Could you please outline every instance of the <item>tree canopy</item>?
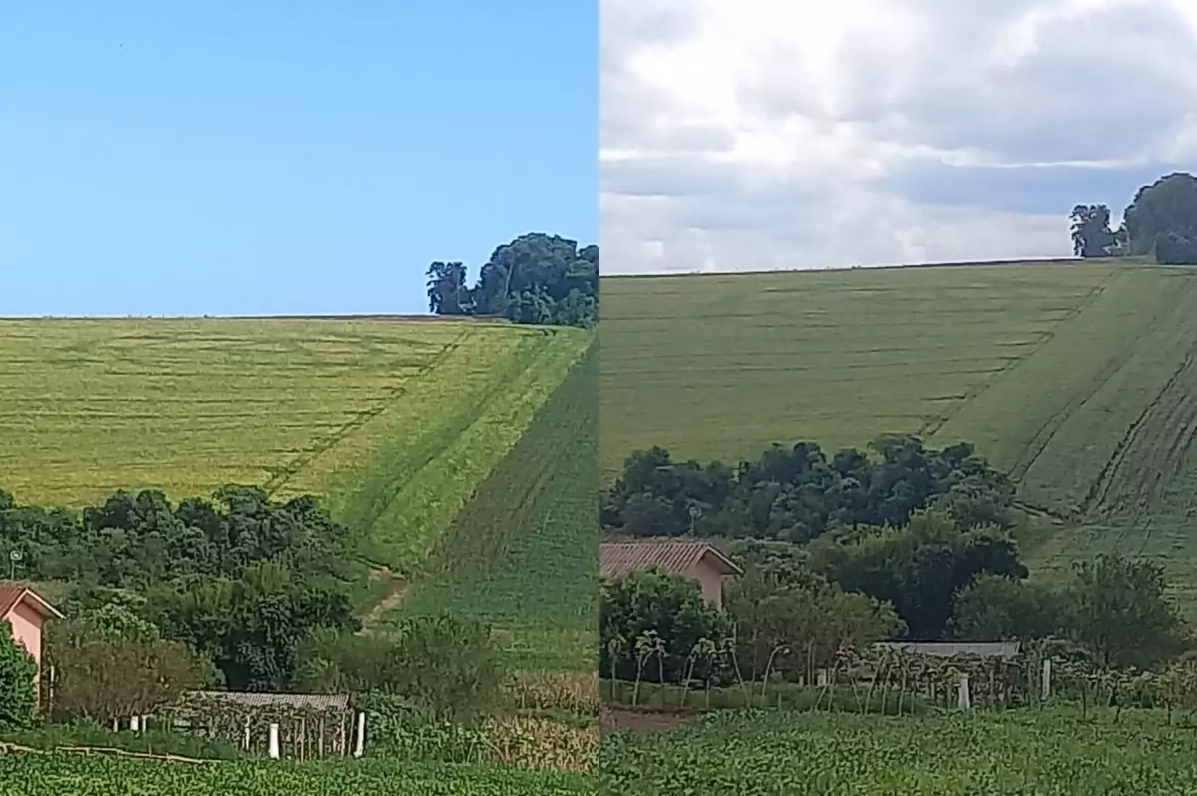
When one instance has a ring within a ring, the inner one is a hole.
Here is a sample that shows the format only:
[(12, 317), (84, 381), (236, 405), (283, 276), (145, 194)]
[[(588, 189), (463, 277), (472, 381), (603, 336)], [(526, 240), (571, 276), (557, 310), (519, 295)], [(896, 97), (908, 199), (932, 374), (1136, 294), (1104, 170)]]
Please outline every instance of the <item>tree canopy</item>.
[(462, 262), (434, 262), (429, 265), (427, 286), (430, 312), (443, 315), (502, 317), (520, 323), (590, 327), (598, 321), (598, 300), (599, 246), (590, 245), (579, 248), (577, 241), (543, 233), (528, 233), (497, 247), (487, 262), (481, 266), (477, 282), (472, 288), (468, 284), (468, 270)]
[(638, 536), (676, 536), (689, 535), (769, 538), (801, 543), (819, 537), (833, 527), (904, 526), (914, 512), (935, 505), (950, 509), (961, 528), (988, 524), (1008, 528), (1013, 522), (1012, 502), (1015, 490), (1006, 476), (975, 455), (972, 445), (963, 443), (939, 450), (926, 449), (919, 438), (899, 435), (878, 437), (867, 452), (851, 449), (840, 451), (829, 460), (816, 443), (798, 442), (788, 449), (776, 444), (755, 460), (742, 462), (734, 468), (721, 463), (674, 462), (666, 450), (657, 446), (628, 457), (623, 472), (602, 498), (600, 518), (605, 531)]
[(1151, 184), (1140, 188), (1124, 212), (1122, 224), (1116, 229), (1110, 228), (1110, 211), (1106, 205), (1076, 205), (1070, 216), (1074, 254), (1081, 257), (1099, 257), (1117, 254), (1136, 256), (1153, 256), (1160, 264), (1197, 264), (1197, 178), (1188, 173), (1177, 172), (1162, 177)]
[(69, 582), (68, 614), (126, 628), (130, 643), (179, 642), (205, 656), (231, 689), (284, 690), (290, 687), (296, 669), (298, 645), (317, 628), (355, 629), (349, 594), (355, 572), (354, 541), (347, 528), (334, 523), (314, 497), (304, 496), (282, 502), (272, 500), (257, 487), (229, 486), (217, 492), (213, 500), (192, 497), (172, 505), (160, 491), (116, 492), (101, 504), (78, 513), (17, 504), (10, 494), (0, 492), (0, 555), (20, 551), (20, 575), (31, 580)]

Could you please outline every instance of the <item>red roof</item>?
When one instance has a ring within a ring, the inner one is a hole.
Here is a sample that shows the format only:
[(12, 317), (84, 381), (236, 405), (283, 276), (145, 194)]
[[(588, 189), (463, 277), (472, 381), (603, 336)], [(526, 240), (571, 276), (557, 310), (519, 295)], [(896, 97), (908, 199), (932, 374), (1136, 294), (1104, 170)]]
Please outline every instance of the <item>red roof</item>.
[(20, 584), (0, 581), (0, 619), (7, 617), (14, 607), (23, 601), (27, 601), (43, 616), (51, 616), (62, 619), (62, 614), (45, 600), (28, 587)]
[(600, 575), (604, 577), (616, 577), (655, 567), (668, 574), (677, 575), (690, 575), (694, 567), (704, 560), (722, 575), (741, 574), (742, 570), (711, 545), (701, 541), (645, 540), (636, 542), (600, 543)]

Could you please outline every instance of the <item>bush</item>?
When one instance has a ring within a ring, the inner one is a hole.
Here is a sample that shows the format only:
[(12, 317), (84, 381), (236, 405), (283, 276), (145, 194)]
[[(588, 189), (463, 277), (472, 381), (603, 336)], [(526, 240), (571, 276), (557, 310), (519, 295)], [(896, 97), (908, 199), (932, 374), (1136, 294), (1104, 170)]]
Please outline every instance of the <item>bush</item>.
[(210, 684), (216, 675), (211, 663), (178, 642), (123, 637), (107, 632), (102, 633), (87, 624), (66, 622), (56, 626), (50, 650), (59, 675), (55, 690), (54, 713), (59, 718), (86, 719), (107, 723), (117, 718), (153, 713), (155, 708), (174, 702), (184, 693)]
[(16, 640), (10, 623), (0, 620), (0, 728), (24, 727), (29, 725), (32, 721), (37, 699), (35, 681), (37, 670), (34, 660)]
[(401, 697), (406, 709), (418, 710), (428, 721), (470, 722), (498, 701), (503, 674), (489, 628), (481, 623), (445, 615), (412, 617), (404, 621), (394, 635), (323, 632), (314, 634), (299, 648), (299, 683), (306, 691), (370, 693)]

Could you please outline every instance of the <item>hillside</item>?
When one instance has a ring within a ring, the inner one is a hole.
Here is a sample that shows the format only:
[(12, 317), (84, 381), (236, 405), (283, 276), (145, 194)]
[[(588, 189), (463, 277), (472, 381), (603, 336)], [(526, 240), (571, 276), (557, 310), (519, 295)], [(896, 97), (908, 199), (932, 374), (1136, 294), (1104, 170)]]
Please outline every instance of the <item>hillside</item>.
[[(419, 572), (430, 554), (443, 545), (458, 516), (477, 510), (475, 493), (485, 496), (492, 473), (498, 473), (554, 395), (590, 349), (591, 335), (585, 331), (494, 323), (359, 318), (355, 319), (31, 320), (0, 321), (0, 487), (27, 503), (76, 507), (99, 501), (116, 489), (160, 488), (171, 498), (207, 495), (226, 483), (263, 484), (278, 498), (309, 492), (323, 497), (334, 517), (360, 533), (363, 557), (402, 575)], [(522, 519), (507, 513), (489, 517), (488, 532), (455, 542), (462, 559), (472, 560), (476, 571), (504, 564), (509, 539), (522, 533)], [(592, 441), (594, 433), (572, 426), (557, 431), (572, 446), (571, 433)], [(559, 450), (540, 448), (524, 455), (525, 463), (542, 455), (557, 463)], [(542, 493), (523, 489), (531, 513)]]
[(1197, 342), (1197, 273), (1184, 269), (1105, 263), (1028, 263), (762, 274), (606, 278), (603, 282), (600, 449), (604, 479), (610, 479), (630, 451), (659, 443), (679, 458), (735, 460), (756, 455), (771, 443), (813, 439), (829, 450), (864, 445), (881, 432), (913, 432), (935, 447), (965, 440), (1017, 480), (1022, 502), (1055, 518), (1055, 531), (1035, 542), (1032, 560), (1042, 574), (1103, 549), (1156, 556), (1166, 562), (1186, 603), (1197, 597), (1197, 537), (1183, 528), (1197, 501), (1188, 484), (1197, 483), (1197, 373), (1191, 357)]

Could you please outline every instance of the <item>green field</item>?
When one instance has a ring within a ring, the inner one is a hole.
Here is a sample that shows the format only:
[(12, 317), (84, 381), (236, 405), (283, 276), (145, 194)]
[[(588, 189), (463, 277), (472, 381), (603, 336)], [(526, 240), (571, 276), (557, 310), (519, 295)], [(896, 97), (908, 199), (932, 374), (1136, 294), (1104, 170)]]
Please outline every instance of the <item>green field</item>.
[(140, 796), (144, 794), (190, 794), (194, 796), (297, 796), (302, 795), (345, 796), (373, 793), (448, 796), (506, 796), (517, 793), (532, 796), (570, 796), (595, 793), (592, 778), (582, 775), (530, 771), (498, 766), (430, 766), (390, 760), (325, 761), (298, 763), (271, 761), (201, 763), (171, 763), (100, 757), (86, 757), (76, 754), (0, 754), (0, 796), (45, 796), (52, 794), (79, 796)]
[[(0, 322), (0, 484), (24, 503), (78, 507), (101, 500), (116, 489), (162, 488), (171, 499), (209, 494), (227, 483), (264, 485), (278, 499), (309, 492), (323, 497), (333, 516), (360, 535), (362, 557), (391, 573), (371, 593), (402, 585), (418, 608), (485, 606), (514, 651), (539, 636), (540, 658), (577, 654), (584, 610), (592, 608), (592, 546), (595, 472), (575, 460), (595, 447), (595, 383), (590, 333), (582, 330), (489, 323), (380, 319), (13, 320)], [(574, 603), (550, 605), (552, 591)]]
[(604, 792), (623, 796), (694, 793), (706, 796), (890, 796), (963, 796), (982, 793), (988, 796), (1129, 794), (1159, 796), (1197, 792), (1197, 748), (1192, 727), (1165, 726), (1163, 715), (1124, 713), (1116, 725), (1110, 716), (1085, 723), (1066, 713), (1049, 711), (939, 714), (923, 718), (867, 717), (850, 714), (796, 714), (777, 711), (721, 714), (699, 724), (649, 735), (618, 734), (604, 737), (601, 766)]
[(394, 617), (409, 613), (448, 610), (463, 616), (474, 616), (503, 629), (501, 638), (511, 666), (528, 669), (593, 672), (597, 664), (597, 534), (595, 496), (598, 480), (597, 455), (597, 358), (592, 351), (571, 373), (538, 414), (534, 422), (450, 526), (428, 564), (429, 575), (416, 581)]
[(1163, 559), (1178, 582), (1176, 593), (1188, 603), (1197, 602), (1197, 536), (1185, 528), (1197, 508), (1197, 368), (1197, 271), (1106, 262), (1081, 264), (1031, 263), (755, 274), (605, 278), (601, 334), (600, 447), (604, 479), (611, 479), (628, 453), (658, 443), (679, 458), (736, 460), (756, 456), (771, 443), (813, 439), (828, 450), (865, 445), (881, 432), (919, 433), (933, 448), (965, 439), (1018, 482), (1022, 503), (1056, 518), (1057, 529), (1032, 550), (1037, 571), (1048, 572), (1106, 549)]

